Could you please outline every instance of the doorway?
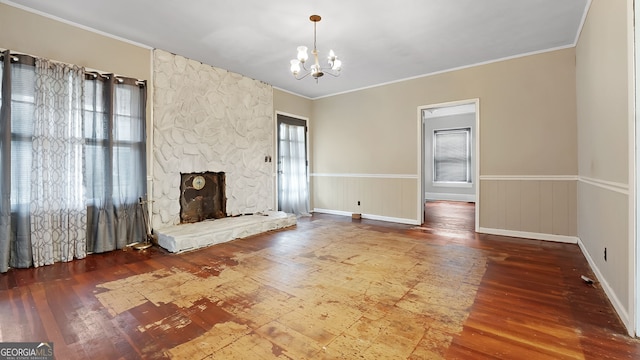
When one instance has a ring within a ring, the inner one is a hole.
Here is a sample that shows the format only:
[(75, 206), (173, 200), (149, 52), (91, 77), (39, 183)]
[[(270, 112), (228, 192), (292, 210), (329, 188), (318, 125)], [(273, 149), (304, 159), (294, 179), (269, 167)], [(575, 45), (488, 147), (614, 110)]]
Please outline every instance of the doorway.
[(479, 129), (479, 99), (472, 99), (445, 103), (435, 104), (419, 107), (418, 112), (420, 152), (419, 157), (419, 207), (421, 215), (421, 223), (424, 223), (427, 201), (455, 201), (471, 203), (475, 203), (474, 220), (475, 228), (479, 227), (480, 210), (479, 203)]
[(465, 234), (469, 232), (475, 232), (475, 204), (470, 202), (436, 200), (436, 201), (426, 201), (424, 210), (425, 218), (422, 227), (431, 233), (444, 234)]
[(309, 215), (310, 211), (309, 207), (309, 189), (307, 147), (307, 120), (282, 114), (277, 114), (277, 188), (278, 210), (294, 214), (298, 216), (304, 216)]

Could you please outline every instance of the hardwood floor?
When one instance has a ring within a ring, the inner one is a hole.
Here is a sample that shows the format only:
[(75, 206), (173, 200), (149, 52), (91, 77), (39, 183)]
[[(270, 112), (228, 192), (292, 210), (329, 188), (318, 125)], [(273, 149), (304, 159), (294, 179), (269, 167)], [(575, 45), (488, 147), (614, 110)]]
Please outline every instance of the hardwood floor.
[(580, 278), (581, 274), (595, 279), (577, 245), (563, 244), (478, 234), (474, 233), (474, 205), (469, 203), (427, 202), (424, 225), (419, 227), (320, 214), (300, 219), (295, 228), (267, 233), (183, 254), (170, 254), (156, 247), (141, 251), (118, 251), (36, 269), (14, 269), (0, 276), (0, 341), (53, 341), (56, 359), (167, 359), (504, 359), (640, 359), (640, 342), (629, 337), (598, 284), (586, 285)]

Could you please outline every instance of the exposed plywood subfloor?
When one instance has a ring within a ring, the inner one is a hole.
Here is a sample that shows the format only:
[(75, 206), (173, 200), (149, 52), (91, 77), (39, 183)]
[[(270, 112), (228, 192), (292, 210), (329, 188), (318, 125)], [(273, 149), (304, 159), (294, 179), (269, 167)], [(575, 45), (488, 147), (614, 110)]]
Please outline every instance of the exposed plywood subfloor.
[[(165, 355), (177, 359), (326, 359), (442, 358), (454, 336), (460, 333), (486, 268), (485, 258), (480, 250), (458, 246), (433, 246), (427, 242), (396, 233), (379, 232), (362, 225), (341, 226), (333, 222), (323, 225), (317, 221), (314, 226), (291, 237), (283, 236), (279, 246), (236, 255), (232, 261), (222, 265), (215, 262), (195, 264), (199, 270), (172, 267), (101, 284), (96, 287), (96, 296), (113, 317), (148, 306), (167, 308), (162, 318), (154, 318), (138, 326), (138, 331), (156, 333), (159, 338), (183, 338), (188, 334), (193, 334), (188, 341), (164, 344)], [(203, 323), (214, 324), (204, 333), (197, 331)], [(199, 318), (204, 319), (200, 325), (194, 323)]]

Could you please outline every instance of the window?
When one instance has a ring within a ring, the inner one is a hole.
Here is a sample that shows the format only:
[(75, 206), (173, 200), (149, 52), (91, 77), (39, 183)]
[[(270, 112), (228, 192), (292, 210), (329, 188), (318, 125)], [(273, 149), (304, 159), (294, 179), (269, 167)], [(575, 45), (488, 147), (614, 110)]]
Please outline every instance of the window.
[(469, 184), (472, 182), (471, 171), (471, 128), (460, 128), (458, 129), (435, 130), (433, 138), (434, 149), (433, 164), (433, 179), (434, 183), (465, 183)]
[(102, 252), (124, 247), (126, 243), (145, 237), (144, 217), (138, 200), (146, 195), (146, 158), (145, 113), (146, 95), (145, 82), (108, 74), (88, 73), (85, 78), (84, 87), (85, 98), (84, 107), (85, 157), (85, 169), (88, 231), (87, 248), (93, 252)]
[(22, 185), (31, 183), (32, 144), (33, 128), (33, 115), (35, 111), (35, 91), (36, 77), (35, 66), (25, 58), (20, 62), (13, 63), (11, 69), (11, 111), (12, 115), (11, 122), (11, 201), (12, 210), (18, 205), (26, 206), (30, 201), (30, 188)]
[(144, 86), (131, 79), (112, 79), (113, 75), (87, 74), (84, 87), (85, 95), (84, 109), (86, 148), (86, 173), (89, 203), (102, 202), (107, 198), (112, 198), (115, 203), (137, 203), (139, 196), (145, 192), (145, 143)]
[(127, 243), (146, 238), (145, 217), (138, 201), (146, 194), (146, 133), (145, 128), (146, 82), (118, 76), (87, 73), (82, 67), (19, 54), (13, 55), (7, 50), (0, 54), (0, 191), (11, 196), (4, 196), (0, 202), (0, 272), (6, 272), (9, 267), (39, 266), (85, 257), (87, 252), (102, 252), (124, 247)]

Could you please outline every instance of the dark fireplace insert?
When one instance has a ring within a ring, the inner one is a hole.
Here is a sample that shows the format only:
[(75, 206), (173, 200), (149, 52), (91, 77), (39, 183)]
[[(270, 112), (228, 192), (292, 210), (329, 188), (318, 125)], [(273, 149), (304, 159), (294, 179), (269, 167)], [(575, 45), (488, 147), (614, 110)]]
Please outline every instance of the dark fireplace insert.
[(197, 173), (193, 173), (181, 173), (180, 194), (180, 213), (181, 223), (193, 223), (209, 219), (217, 219), (226, 217), (225, 172), (203, 172)]

